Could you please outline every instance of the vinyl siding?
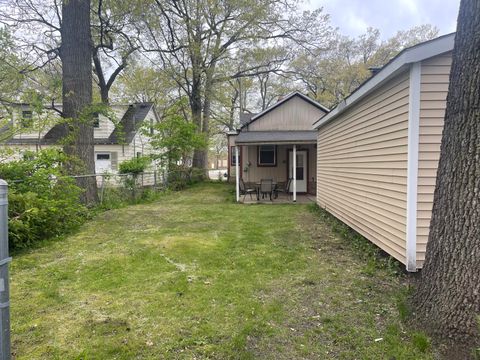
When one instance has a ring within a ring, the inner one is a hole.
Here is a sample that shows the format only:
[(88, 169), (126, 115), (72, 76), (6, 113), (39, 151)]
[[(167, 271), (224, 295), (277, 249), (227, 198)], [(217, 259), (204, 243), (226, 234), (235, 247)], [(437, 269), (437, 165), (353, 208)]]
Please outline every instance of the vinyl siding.
[(317, 203), (338, 218), (363, 235), (392, 256), (405, 263), (406, 241), (406, 204), (407, 176), (409, 76), (407, 71), (394, 78), (333, 121), (319, 129), (317, 148)]
[[(248, 172), (243, 172), (242, 177), (245, 182), (255, 182), (259, 181), (263, 178), (271, 178), (280, 182), (284, 182), (288, 180), (287, 169), (287, 162), (288, 150), (290, 150), (294, 147), (291, 145), (277, 145), (277, 165), (272, 167), (268, 166), (257, 167), (257, 148), (256, 144), (251, 146), (242, 146), (244, 156), (243, 167), (245, 168), (248, 163), (252, 164), (248, 168)], [(316, 172), (316, 150), (313, 143), (310, 145), (297, 145), (297, 150), (307, 150), (308, 154), (308, 166), (307, 177), (310, 185), (314, 180)]]
[(421, 77), (420, 114), (419, 141), (418, 193), (417, 206), (417, 267), (422, 267), (425, 257), (425, 253), (429, 230), (438, 163), (440, 151), (441, 135), (442, 135), (451, 62), (451, 52), (443, 55), (437, 56), (422, 62)]
[(295, 96), (290, 99), (276, 108), (270, 111), (251, 123), (248, 127), (248, 131), (277, 131), (300, 130), (311, 130), (313, 123), (325, 114), (325, 112), (298, 96)]

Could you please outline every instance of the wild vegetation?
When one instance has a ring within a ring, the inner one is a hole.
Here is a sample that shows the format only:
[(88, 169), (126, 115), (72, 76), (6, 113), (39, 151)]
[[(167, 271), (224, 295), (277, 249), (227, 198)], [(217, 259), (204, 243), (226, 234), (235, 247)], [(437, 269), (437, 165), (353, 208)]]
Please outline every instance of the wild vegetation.
[(74, 179), (66, 176), (66, 169), (65, 164), (69, 159), (64, 153), (56, 149), (48, 149), (43, 151), (26, 153), (22, 159), (4, 163), (0, 163), (0, 173), (2, 178), (9, 182), (9, 245), (12, 250), (24, 249), (30, 247), (39, 241), (58, 236), (70, 231), (83, 223), (87, 215), (87, 209), (78, 201), (81, 190), (75, 183)]

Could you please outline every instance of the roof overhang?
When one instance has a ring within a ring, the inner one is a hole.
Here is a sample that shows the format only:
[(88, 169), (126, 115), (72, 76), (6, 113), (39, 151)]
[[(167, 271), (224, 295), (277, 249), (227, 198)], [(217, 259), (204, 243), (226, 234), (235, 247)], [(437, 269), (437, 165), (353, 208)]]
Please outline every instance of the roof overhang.
[(406, 49), (401, 52), (388, 63), (375, 75), (368, 80), (327, 114), (318, 120), (313, 124), (313, 128), (317, 129), (325, 125), (333, 120), (356, 103), (385, 83), (408, 68), (410, 64), (418, 62), (453, 50), (454, 45), (455, 33), (451, 33)]
[(316, 131), (252, 131), (248, 132), (240, 132), (235, 139), (235, 145), (252, 145), (275, 144), (279, 145), (294, 144), (315, 144), (317, 141), (317, 136)]

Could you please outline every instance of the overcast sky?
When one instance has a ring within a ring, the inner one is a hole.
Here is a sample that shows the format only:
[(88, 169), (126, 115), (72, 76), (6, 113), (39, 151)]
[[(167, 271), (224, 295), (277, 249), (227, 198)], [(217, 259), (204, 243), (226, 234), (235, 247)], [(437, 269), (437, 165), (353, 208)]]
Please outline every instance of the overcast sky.
[(405, 30), (414, 26), (428, 23), (436, 26), (440, 31), (440, 35), (446, 34), (455, 31), (460, 0), (304, 0), (308, 2), (303, 7), (312, 10), (319, 7), (324, 7), (324, 12), (331, 15), (331, 21), (334, 26), (339, 28), (341, 33), (345, 35), (356, 36), (365, 32), (366, 28), (371, 27), (380, 29), (383, 40), (395, 34), (399, 30)]

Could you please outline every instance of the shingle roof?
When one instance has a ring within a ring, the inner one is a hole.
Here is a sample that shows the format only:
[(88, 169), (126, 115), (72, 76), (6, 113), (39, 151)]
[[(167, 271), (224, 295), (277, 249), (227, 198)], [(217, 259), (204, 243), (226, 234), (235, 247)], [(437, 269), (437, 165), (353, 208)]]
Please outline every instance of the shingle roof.
[(317, 139), (317, 135), (316, 131), (252, 131), (250, 132), (240, 132), (237, 136), (235, 140), (236, 144), (240, 144), (265, 143), (314, 143)]
[[(108, 138), (94, 138), (94, 144), (116, 144), (123, 143), (128, 144), (131, 142), (142, 125), (151, 108), (153, 107), (153, 103), (147, 102), (149, 103), (138, 103), (130, 105), (120, 121)], [(22, 139), (14, 138), (10, 139), (5, 143), (12, 144), (35, 144), (39, 143), (44, 144), (55, 144), (59, 140), (66, 135), (64, 125), (62, 124), (57, 124), (49, 130), (42, 139)]]
[(129, 106), (128, 110), (126, 111), (119, 124), (112, 133), (109, 137), (107, 143), (113, 144), (120, 143), (130, 143), (133, 139), (138, 131), (141, 127), (148, 113), (152, 107), (154, 103), (138, 103)]
[(240, 125), (242, 126), (250, 121), (251, 118), (257, 114), (254, 113), (240, 113)]

